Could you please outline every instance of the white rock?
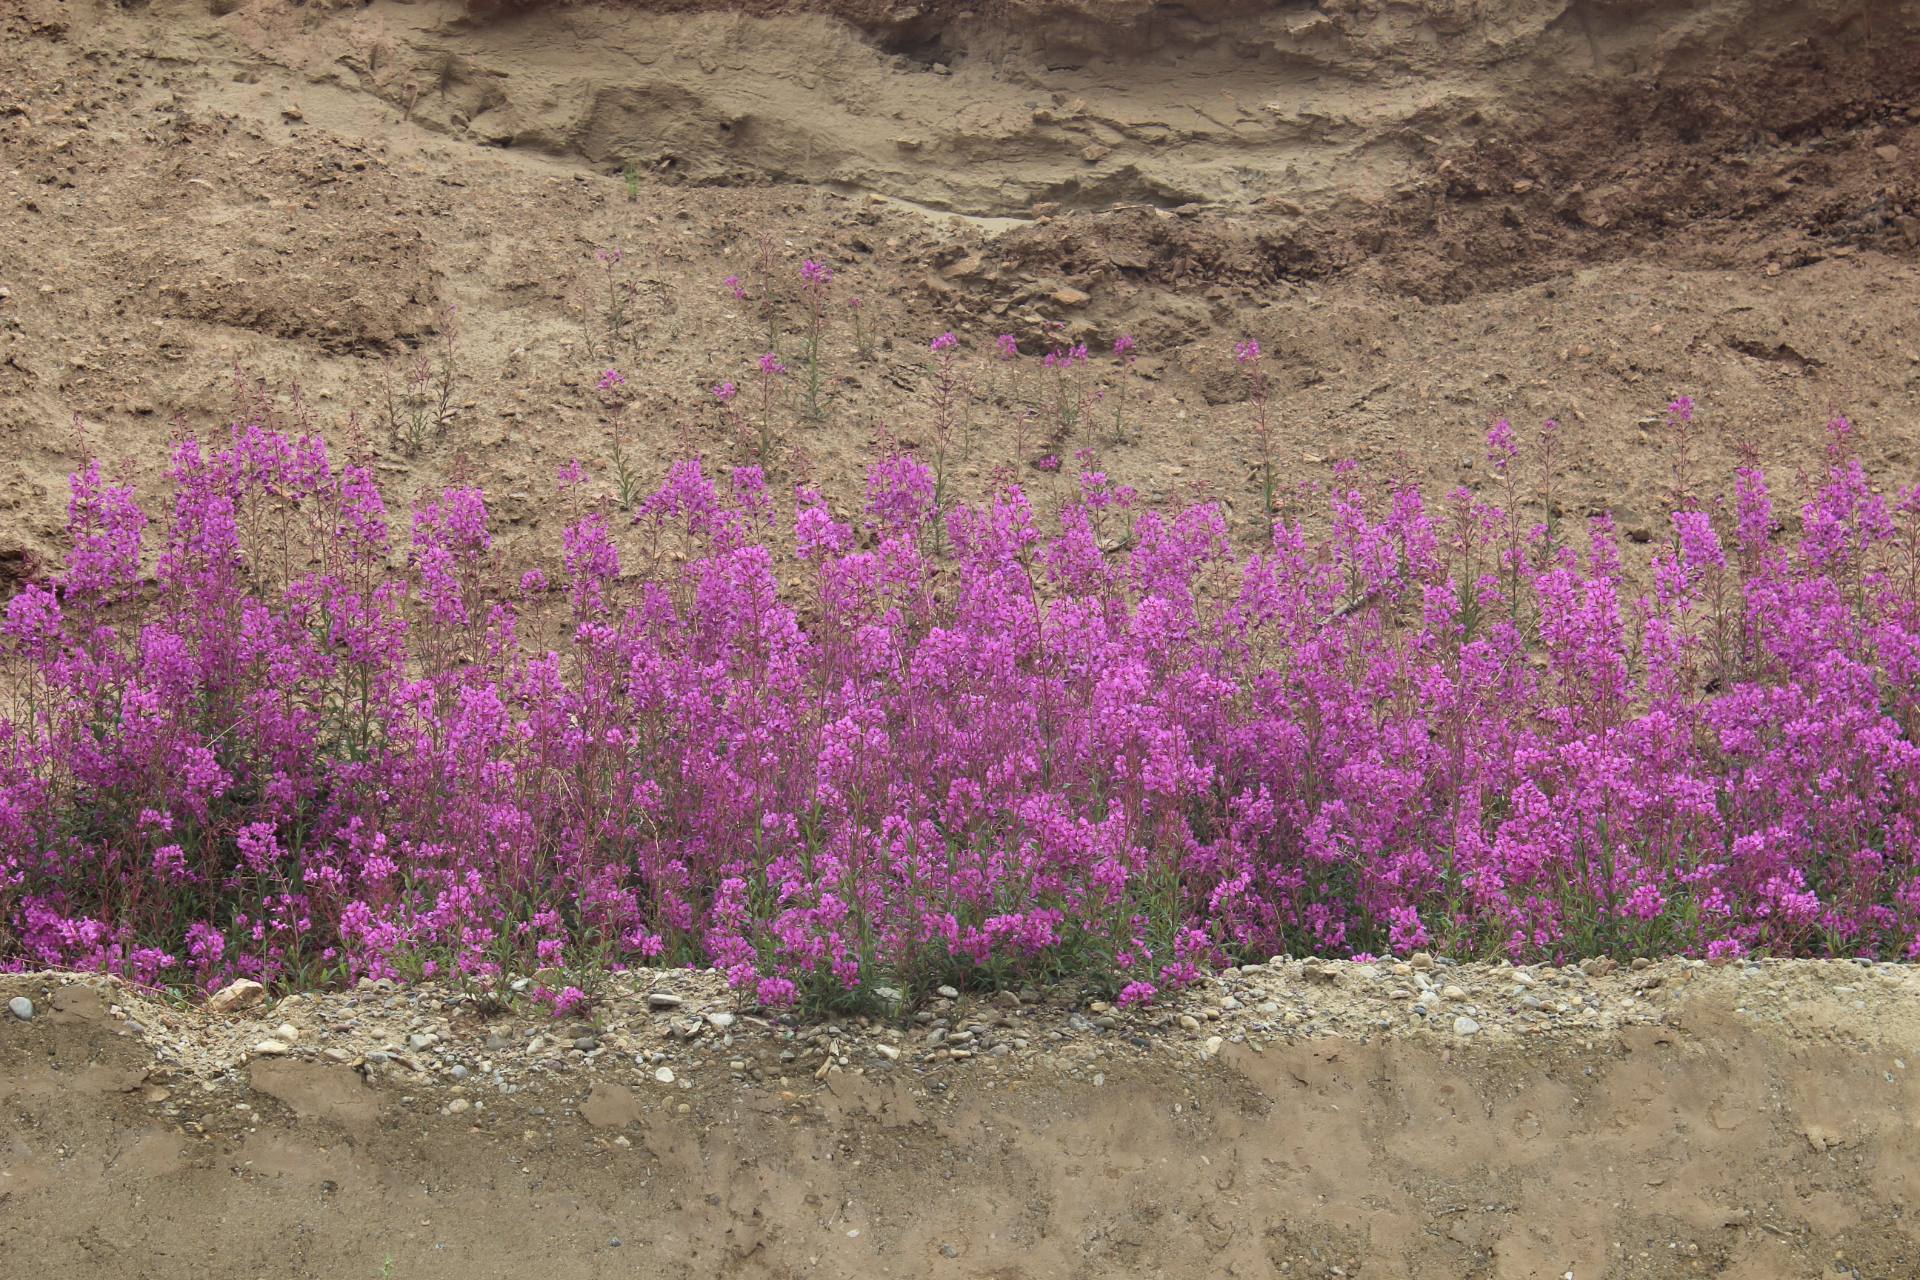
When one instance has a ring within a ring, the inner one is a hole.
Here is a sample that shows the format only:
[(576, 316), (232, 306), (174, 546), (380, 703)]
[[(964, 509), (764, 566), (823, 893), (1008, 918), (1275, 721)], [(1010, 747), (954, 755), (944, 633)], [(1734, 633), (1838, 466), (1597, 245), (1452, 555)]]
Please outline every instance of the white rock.
[(300, 1036), (299, 1030), (292, 1023), (282, 1022), (275, 1030), (274, 1034), (276, 1038), (291, 1044), (297, 1042)]
[(279, 1056), (287, 1054), (290, 1050), (290, 1045), (281, 1040), (269, 1038), (261, 1041), (253, 1046), (252, 1053), (261, 1056)]
[(1220, 1051), (1224, 1043), (1224, 1038), (1216, 1035), (1208, 1038), (1204, 1046), (1204, 1052), (1207, 1057), (1216, 1056)]
[(661, 1084), (672, 1085), (676, 1079), (674, 1073), (669, 1067), (661, 1066), (654, 1073), (655, 1080)]
[(1481, 1029), (1479, 1024), (1473, 1018), (1462, 1015), (1454, 1020), (1453, 1028), (1456, 1033), (1464, 1036), (1478, 1033)]
[(265, 989), (260, 983), (246, 979), (239, 979), (218, 991), (207, 1000), (206, 1009), (213, 1013), (226, 1013), (248, 1008), (260, 1002), (265, 997)]

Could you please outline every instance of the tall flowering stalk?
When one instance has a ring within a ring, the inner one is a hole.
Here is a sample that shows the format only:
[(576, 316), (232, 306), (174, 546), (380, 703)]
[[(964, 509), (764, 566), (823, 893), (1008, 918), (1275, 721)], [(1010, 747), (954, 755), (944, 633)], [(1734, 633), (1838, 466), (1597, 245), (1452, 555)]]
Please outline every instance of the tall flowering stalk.
[(594, 257), (600, 276), (599, 297), (588, 304), (588, 313), (583, 319), (584, 343), (589, 360), (604, 366), (628, 363), (633, 353), (633, 333), (638, 290), (624, 269), (624, 251), (616, 247), (595, 249)]
[(821, 352), (828, 307), (829, 290), (834, 277), (832, 269), (809, 258), (802, 264), (802, 292), (808, 311), (807, 347), (805, 352), (807, 409), (808, 416), (816, 419), (820, 416)]
[(1263, 364), (1264, 354), (1257, 339), (1247, 338), (1235, 344), (1234, 355), (1247, 380), (1250, 399), (1254, 407), (1254, 421), (1264, 516), (1270, 522), (1276, 514), (1276, 490), (1273, 464), (1272, 431), (1269, 408), (1269, 381)]
[[(768, 351), (759, 357), (757, 365), (760, 400), (758, 459), (763, 466), (771, 455), (774, 426), (774, 410), (784, 379), (789, 375), (789, 369), (774, 352)], [(731, 397), (723, 397), (723, 402), (730, 406)]]
[(1085, 414), (1089, 395), (1085, 370), (1090, 358), (1085, 342), (1050, 349), (1042, 359), (1047, 391), (1046, 402), (1054, 438), (1062, 444), (1070, 440)]
[(603, 371), (596, 383), (596, 389), (601, 395), (606, 410), (610, 460), (613, 466), (619, 504), (623, 510), (632, 508), (640, 493), (641, 481), (635, 460), (627, 450), (625, 410), (627, 406), (626, 379), (617, 369), (609, 367)]
[(1129, 335), (1121, 335), (1114, 340), (1112, 350), (1121, 370), (1114, 402), (1114, 419), (1113, 436), (1115, 443), (1123, 443), (1126, 439), (1124, 417), (1129, 392), (1134, 375), (1137, 356), (1135, 339)]

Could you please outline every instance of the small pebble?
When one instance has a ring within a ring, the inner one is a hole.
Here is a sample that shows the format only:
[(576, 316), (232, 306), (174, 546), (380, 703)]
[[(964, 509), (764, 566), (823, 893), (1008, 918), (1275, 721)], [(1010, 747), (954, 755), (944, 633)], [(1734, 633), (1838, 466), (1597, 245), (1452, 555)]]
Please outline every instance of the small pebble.
[(1453, 1028), (1456, 1033), (1463, 1036), (1477, 1034), (1480, 1030), (1480, 1024), (1472, 1018), (1463, 1015), (1454, 1019)]
[(34, 1015), (34, 1006), (31, 1000), (23, 996), (17, 996), (10, 999), (8, 1003), (8, 1010), (17, 1019), (21, 1021), (30, 1021)]

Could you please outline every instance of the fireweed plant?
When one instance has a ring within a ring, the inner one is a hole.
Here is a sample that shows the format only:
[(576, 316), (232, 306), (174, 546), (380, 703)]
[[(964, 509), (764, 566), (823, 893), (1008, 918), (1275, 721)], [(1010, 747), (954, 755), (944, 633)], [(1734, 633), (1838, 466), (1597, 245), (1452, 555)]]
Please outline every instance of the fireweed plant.
[(383, 410), (389, 435), (408, 455), (417, 455), (439, 437), (456, 413), (452, 400), (456, 383), (458, 325), (457, 306), (449, 305), (443, 313), (432, 349), (417, 352), (402, 372), (392, 357), (384, 361)]
[(875, 354), (865, 316), (865, 305), (859, 296), (850, 296), (845, 303), (851, 319), (855, 357), (862, 360), (872, 360)]
[[(1091, 468), (1046, 523), (1017, 483), (942, 513), (931, 468), (902, 453), (873, 464), (863, 505), (843, 519), (811, 488), (776, 495), (756, 466), (721, 475), (682, 461), (626, 515), (584, 500), (578, 463), (561, 474), (566, 525), (556, 563), (509, 575), (493, 553), (486, 497), (462, 486), (396, 514), (365, 470), (253, 413), (219, 443), (177, 446), (169, 508), (151, 513), (92, 464), (72, 477), (65, 570), (7, 601), (0, 647), (0, 966), (108, 969), (144, 983), (204, 989), (242, 975), (281, 985), (434, 975), (496, 993), (511, 975), (557, 970), (556, 1008), (591, 998), (575, 975), (633, 965), (713, 964), (752, 1002), (835, 1008), (874, 988), (1073, 979), (1140, 1003), (1221, 963), (1277, 953), (1368, 955), (1425, 947), (1526, 961), (1600, 954), (1920, 956), (1920, 485), (1878, 496), (1838, 421), (1824, 471), (1786, 519), (1760, 468), (1742, 464), (1725, 499), (1675, 511), (1644, 594), (1632, 593), (1609, 520), (1548, 542), (1530, 514), (1460, 490), (1433, 509), (1417, 488), (1335, 475), (1323, 535), (1283, 517), (1252, 554), (1233, 554), (1218, 507), (1161, 512)], [(1511, 431), (1490, 446), (1510, 466)]]
[(1234, 357), (1247, 379), (1250, 399), (1254, 409), (1254, 425), (1258, 457), (1258, 470), (1263, 497), (1263, 514), (1270, 522), (1276, 514), (1276, 483), (1273, 462), (1273, 431), (1269, 407), (1269, 381), (1263, 365), (1264, 354), (1258, 339), (1249, 338), (1235, 344)]
[(802, 264), (802, 293), (807, 312), (807, 330), (804, 360), (806, 368), (806, 414), (811, 419), (820, 419), (821, 350), (828, 314), (828, 297), (835, 272), (830, 268), (809, 258)]
[(626, 413), (627, 402), (626, 379), (617, 369), (606, 368), (597, 380), (596, 387), (605, 408), (609, 451), (608, 455), (619, 505), (622, 510), (631, 510), (641, 495), (644, 484), (634, 457), (628, 448)]
[(767, 351), (757, 359), (757, 372), (760, 395), (759, 435), (756, 458), (764, 465), (770, 457), (773, 445), (776, 406), (780, 400), (784, 381), (790, 370), (773, 351)]
[(1121, 335), (1115, 339), (1112, 345), (1113, 354), (1120, 367), (1120, 376), (1114, 398), (1113, 443), (1124, 443), (1126, 438), (1124, 417), (1130, 384), (1134, 376), (1137, 357), (1135, 340), (1129, 335)]
[(594, 258), (601, 280), (582, 307), (583, 345), (590, 361), (604, 366), (630, 363), (636, 348), (636, 316), (639, 287), (629, 274), (623, 251), (616, 247), (595, 249)]

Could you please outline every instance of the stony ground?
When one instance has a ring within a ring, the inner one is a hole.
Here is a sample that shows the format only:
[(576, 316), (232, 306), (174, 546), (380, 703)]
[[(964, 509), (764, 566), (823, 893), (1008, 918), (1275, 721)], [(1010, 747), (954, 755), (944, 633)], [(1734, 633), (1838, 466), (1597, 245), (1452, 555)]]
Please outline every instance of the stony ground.
[(1920, 1268), (1920, 1153), (1911, 1118), (1920, 1103), (1920, 971), (1892, 965), (1776, 961), (1716, 968), (1682, 960), (1562, 968), (1456, 964), (1424, 956), (1378, 964), (1285, 960), (1229, 972), (1153, 1010), (1122, 1010), (1063, 991), (934, 994), (916, 1010), (815, 1022), (739, 1007), (713, 973), (639, 973), (609, 983), (589, 1012), (556, 1021), (520, 998), (494, 1009), (448, 988), (363, 983), (357, 990), (270, 999), (242, 989), (201, 1008), (165, 1003), (98, 977), (41, 974), (0, 978), (10, 1015), (0, 1020), (0, 1267), (48, 1276), (617, 1275), (689, 1268), (724, 1275), (1103, 1275), (1903, 1277)]

